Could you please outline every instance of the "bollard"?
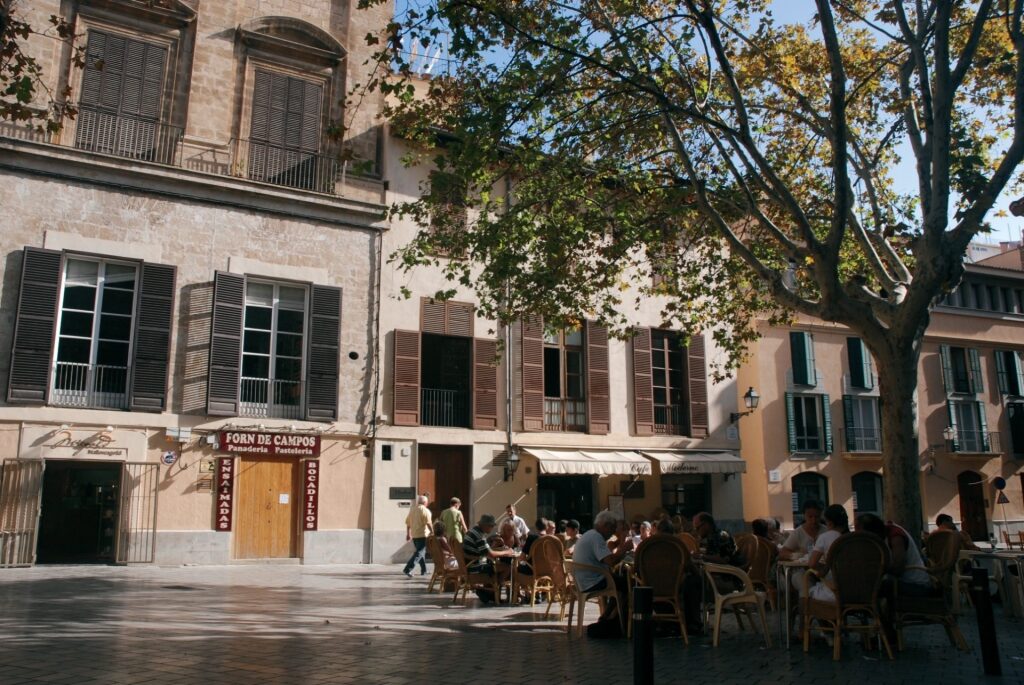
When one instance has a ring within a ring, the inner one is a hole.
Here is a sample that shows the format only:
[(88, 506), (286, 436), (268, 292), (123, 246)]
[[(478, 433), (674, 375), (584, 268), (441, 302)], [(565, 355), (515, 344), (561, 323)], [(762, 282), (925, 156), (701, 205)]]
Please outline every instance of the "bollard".
[(984, 568), (973, 568), (970, 589), (970, 593), (975, 606), (984, 672), (987, 675), (1002, 675), (998, 650), (991, 597), (989, 590), (988, 570)]
[(633, 589), (633, 609), (632, 620), (634, 671), (633, 685), (653, 685), (654, 681), (653, 674), (653, 588), (638, 586)]

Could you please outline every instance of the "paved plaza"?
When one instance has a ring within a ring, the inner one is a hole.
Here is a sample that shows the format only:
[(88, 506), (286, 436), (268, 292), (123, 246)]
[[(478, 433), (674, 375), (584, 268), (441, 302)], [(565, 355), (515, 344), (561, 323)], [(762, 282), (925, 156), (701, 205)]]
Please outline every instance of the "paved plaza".
[[(631, 644), (625, 640), (598, 641), (567, 637), (558, 621), (544, 621), (542, 609), (483, 606), (473, 597), (464, 605), (452, 605), (449, 595), (426, 594), (426, 578), (405, 579), (397, 566), (355, 566), (240, 565), (211, 567), (43, 567), (0, 571), (0, 683), (149, 684), (153, 685), (294, 683), (325, 684), (485, 683), (489, 684), (632, 683)], [(851, 640), (840, 664), (832, 663), (830, 649), (818, 645), (807, 656), (797, 647), (765, 649), (756, 633), (740, 632), (730, 617), (718, 650), (704, 637), (694, 638), (686, 649), (679, 638), (659, 638), (655, 644), (656, 683), (758, 683), (765, 682), (838, 683), (945, 683), (982, 681), (982, 667), (973, 617), (960, 622), (973, 651), (962, 655), (950, 649), (941, 628), (923, 628), (910, 633), (908, 648), (892, 663), (862, 651), (858, 639)], [(996, 607), (1004, 682), (1024, 682), (1024, 623), (1006, 618)]]

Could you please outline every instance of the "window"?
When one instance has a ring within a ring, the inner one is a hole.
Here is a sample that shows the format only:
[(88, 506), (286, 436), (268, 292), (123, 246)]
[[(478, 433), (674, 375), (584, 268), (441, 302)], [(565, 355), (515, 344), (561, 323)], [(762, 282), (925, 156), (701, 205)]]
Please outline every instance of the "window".
[(851, 452), (881, 452), (881, 441), (878, 398), (874, 397), (863, 397), (846, 395), (843, 399), (846, 440), (846, 449)]
[(137, 268), (130, 264), (72, 258), (65, 263), (53, 380), (52, 402), (57, 405), (125, 409), (128, 405), (128, 387), (130, 350), (132, 337)]
[(1011, 402), (1006, 405), (1007, 416), (1010, 432), (1012, 453), (1016, 456), (1024, 455), (1024, 403), (1020, 402)]
[(940, 345), (940, 355), (945, 389), (948, 394), (977, 394), (983, 392), (983, 379), (980, 362), (980, 357), (977, 349)]
[(656, 433), (679, 435), (689, 434), (689, 418), (687, 410), (688, 393), (685, 348), (680, 334), (671, 331), (651, 330), (651, 360), (654, 412), (654, 429)]
[(856, 337), (847, 337), (848, 358), (850, 371), (850, 385), (855, 388), (870, 390), (874, 387), (874, 376), (870, 354), (861, 339)]
[(987, 426), (984, 403), (973, 401), (957, 401), (949, 400), (947, 404), (949, 423), (948, 438), (950, 451), (956, 452), (982, 453), (991, 451), (993, 437), (987, 431)]
[(810, 333), (791, 331), (790, 338), (793, 383), (797, 385), (815, 386), (817, 381), (813, 341), (813, 337)]
[(303, 395), (302, 388), (307, 290), (303, 287), (255, 281), (249, 281), (246, 285), (239, 415), (246, 416), (298, 419), (303, 416)]
[(796, 515), (803, 510), (803, 504), (809, 500), (813, 500), (824, 506), (829, 505), (828, 488), (828, 479), (820, 474), (811, 472), (803, 472), (792, 477), (791, 481), (792, 503), (792, 510)]
[(787, 426), (790, 452), (832, 453), (831, 417), (828, 394), (802, 394), (786, 393)]
[(581, 328), (545, 331), (544, 342), (544, 384), (545, 430), (586, 430), (586, 409), (584, 385), (584, 369), (583, 332)]
[(662, 506), (671, 516), (680, 515), (691, 517), (697, 513), (710, 511), (712, 507), (710, 477), (694, 474), (670, 474), (661, 476), (661, 496)]
[(883, 499), (882, 478), (879, 474), (871, 472), (861, 472), (854, 475), (851, 480), (851, 484), (853, 492), (853, 506), (855, 515), (870, 513), (881, 516)]
[(997, 350), (994, 352), (996, 364), (998, 388), (1001, 395), (1014, 396), (1024, 395), (1024, 376), (1023, 378), (1019, 352), (1010, 350)]

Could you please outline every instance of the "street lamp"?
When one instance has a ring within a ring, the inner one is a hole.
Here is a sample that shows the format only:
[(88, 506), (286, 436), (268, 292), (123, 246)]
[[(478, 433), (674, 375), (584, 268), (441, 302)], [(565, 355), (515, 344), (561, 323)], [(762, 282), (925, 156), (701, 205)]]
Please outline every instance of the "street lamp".
[(757, 407), (760, 399), (760, 397), (756, 390), (751, 386), (743, 396), (744, 404), (747, 410), (743, 412), (734, 412), (730, 413), (730, 423), (734, 424), (742, 417), (752, 413)]
[(504, 470), (504, 480), (507, 481), (514, 478), (514, 475), (517, 470), (520, 463), (520, 457), (517, 448), (513, 447), (509, 449), (506, 459)]

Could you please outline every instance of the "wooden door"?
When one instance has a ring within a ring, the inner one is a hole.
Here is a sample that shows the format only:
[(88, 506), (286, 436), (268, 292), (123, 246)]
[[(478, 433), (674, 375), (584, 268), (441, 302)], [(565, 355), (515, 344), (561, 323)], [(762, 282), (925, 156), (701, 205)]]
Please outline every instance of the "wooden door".
[(234, 542), (236, 559), (286, 558), (297, 556), (297, 528), (299, 463), (289, 458), (251, 458), (241, 457), (238, 464)]
[(452, 496), (459, 497), (463, 504), (462, 510), (468, 523), (471, 517), (470, 506), (470, 448), (462, 446), (420, 445), (418, 453), (418, 469), (417, 494), (430, 492), (430, 502), (428, 506), (435, 519), (447, 507)]
[(984, 476), (972, 471), (966, 471), (959, 474), (957, 480), (961, 517), (961, 527), (976, 541), (988, 541), (989, 535), (983, 485), (985, 481)]

